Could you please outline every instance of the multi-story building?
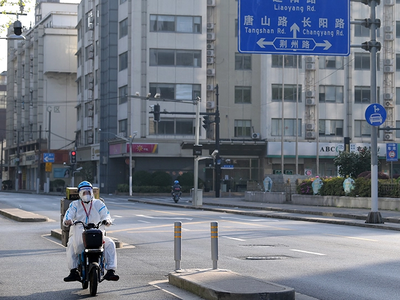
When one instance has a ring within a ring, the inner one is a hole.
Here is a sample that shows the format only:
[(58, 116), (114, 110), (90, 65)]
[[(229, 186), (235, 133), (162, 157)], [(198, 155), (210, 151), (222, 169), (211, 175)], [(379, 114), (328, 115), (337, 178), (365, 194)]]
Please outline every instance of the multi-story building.
[(5, 157), (8, 162), (8, 177), (14, 182), (13, 186), (17, 189), (37, 190), (42, 189), (48, 190), (52, 180), (59, 178), (64, 180), (69, 150), (73, 148), (75, 143), (76, 117), (76, 57), (76, 16), (77, 4), (67, 4), (52, 2), (38, 1), (35, 10), (35, 23), (34, 27), (24, 32), (25, 41), (8, 40), (8, 44), (6, 145)]
[[(79, 162), (91, 162), (96, 183), (107, 192), (114, 192), (118, 183), (128, 183), (129, 141), (133, 139), (134, 170), (166, 171), (174, 176), (193, 169), (193, 148), (196, 122), (202, 123), (194, 117), (195, 107), (192, 103), (197, 97), (201, 98), (201, 112), (220, 112), (219, 152), (222, 159), (222, 188), (236, 190), (243, 188), (248, 180), (261, 181), (268, 174), (277, 173), (334, 176), (338, 174), (332, 160), (344, 146), (344, 139), (350, 140), (350, 150), (370, 145), (371, 127), (365, 120), (364, 111), (373, 99), (370, 94), (370, 53), (360, 48), (352, 48), (349, 57), (240, 54), (237, 49), (238, 27), (237, 1), (231, 0), (180, 1), (172, 0), (124, 1), (85, 0), (80, 3), (78, 13), (78, 118), (77, 137)], [(378, 100), (387, 110), (387, 120), (384, 126), (398, 127), (396, 106), (398, 89), (396, 85), (396, 61), (400, 56), (396, 51), (397, 22), (395, 18), (398, 7), (394, 1), (388, 0), (377, 7), (377, 15), (382, 19), (382, 26), (377, 32), (382, 48), (378, 55), (377, 83), (378, 87)], [(208, 131), (201, 128), (200, 137), (204, 157), (216, 148), (214, 122)], [(370, 30), (356, 23), (351, 26), (351, 43), (357, 46), (370, 39)], [(199, 177), (205, 181), (207, 188), (213, 188), (213, 160), (201, 161)], [(351, 2), (351, 20), (369, 18), (371, 8), (361, 3)], [(385, 158), (385, 143), (394, 141), (400, 133), (379, 130), (379, 157)], [(161, 122), (154, 122), (150, 106), (158, 103), (161, 107)], [(389, 165), (382, 161), (380, 169), (386, 171)]]

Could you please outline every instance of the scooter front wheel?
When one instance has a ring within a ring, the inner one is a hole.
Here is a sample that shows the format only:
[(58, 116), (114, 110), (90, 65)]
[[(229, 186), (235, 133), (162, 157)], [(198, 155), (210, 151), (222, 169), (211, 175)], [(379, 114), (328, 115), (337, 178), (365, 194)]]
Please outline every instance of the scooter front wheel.
[(95, 296), (97, 292), (98, 282), (98, 277), (99, 279), (98, 272), (99, 272), (97, 268), (92, 268), (92, 269), (89, 274), (90, 290), (90, 294), (91, 296)]

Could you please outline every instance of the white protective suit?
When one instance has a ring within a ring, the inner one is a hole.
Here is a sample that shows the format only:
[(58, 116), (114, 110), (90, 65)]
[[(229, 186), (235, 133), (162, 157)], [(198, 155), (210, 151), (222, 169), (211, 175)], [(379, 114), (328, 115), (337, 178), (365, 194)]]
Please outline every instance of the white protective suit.
[[(66, 220), (81, 221), (85, 223), (92, 223), (96, 224), (101, 221), (108, 220), (111, 224), (111, 218), (108, 210), (105, 204), (100, 199), (93, 199), (90, 203), (85, 203), (81, 200), (74, 200), (70, 205), (64, 216), (63, 223), (64, 225)], [(77, 255), (81, 254), (84, 248), (82, 238), (83, 226), (80, 224), (70, 226), (69, 238), (66, 251), (67, 257), (68, 267), (70, 270), (78, 267), (79, 260)], [(117, 266), (116, 248), (114, 242), (111, 238), (104, 236), (104, 246), (105, 268), (107, 270), (116, 270)]]

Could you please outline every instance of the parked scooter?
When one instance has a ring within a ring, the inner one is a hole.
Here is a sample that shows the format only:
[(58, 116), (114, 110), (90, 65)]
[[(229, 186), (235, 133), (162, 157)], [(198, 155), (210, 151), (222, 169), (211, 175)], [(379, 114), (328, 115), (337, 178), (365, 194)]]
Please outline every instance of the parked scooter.
[(79, 256), (79, 260), (78, 271), (81, 277), (80, 281), (83, 289), (87, 289), (90, 283), (89, 291), (91, 296), (95, 296), (97, 292), (98, 284), (104, 280), (103, 277), (105, 272), (104, 263), (104, 257), (103, 253), (104, 249), (103, 244), (103, 232), (98, 228), (102, 225), (105, 225), (105, 221), (100, 222), (97, 224), (91, 223), (85, 224), (81, 221), (75, 221), (73, 225), (82, 224), (84, 230), (82, 234), (84, 249)]

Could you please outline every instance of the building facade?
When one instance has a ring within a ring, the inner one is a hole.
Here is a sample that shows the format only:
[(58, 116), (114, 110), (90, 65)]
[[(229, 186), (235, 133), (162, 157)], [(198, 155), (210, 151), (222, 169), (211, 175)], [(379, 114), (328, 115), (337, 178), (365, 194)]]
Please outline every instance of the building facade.
[[(25, 41), (8, 40), (7, 93), (6, 146), (5, 155), (8, 167), (8, 178), (13, 181), (15, 189), (38, 190), (49, 190), (51, 181), (58, 179), (64, 180), (67, 168), (69, 150), (74, 148), (75, 140), (76, 118), (76, 57), (76, 4), (49, 3), (41, 1), (37, 4), (35, 10), (36, 22), (34, 27), (24, 32)], [(69, 185), (68, 179), (64, 184)]]
[[(218, 147), (215, 140), (215, 122), (208, 131), (200, 127), (200, 142), (203, 146), (203, 157), (218, 148), (223, 159), (221, 173), (222, 189), (241, 190), (250, 179), (260, 182), (266, 175), (276, 173), (336, 176), (337, 172), (332, 160), (344, 147), (345, 138), (350, 140), (350, 151), (370, 145), (371, 126), (367, 124), (364, 114), (366, 107), (374, 101), (370, 93), (370, 53), (360, 48), (352, 48), (349, 57), (240, 54), (237, 49), (238, 27), (237, 0), (221, 1), (216, 0), (192, 1), (160, 0), (134, 1), (120, 1), (85, 0), (79, 5), (78, 24), (78, 161), (91, 162), (96, 184), (108, 192), (114, 192), (118, 183), (127, 182), (128, 174), (129, 141), (133, 139), (133, 170), (166, 171), (173, 176), (193, 170), (193, 148), (196, 122), (201, 124), (202, 116), (196, 121), (194, 100), (200, 96), (201, 112), (211, 113), (210, 122), (214, 121), (213, 113), (218, 110), (220, 114)], [(398, 8), (395, 1), (387, 1), (378, 6), (377, 13), (383, 23), (377, 32), (382, 48), (378, 55), (377, 85), (378, 89), (377, 101), (386, 107), (388, 117), (384, 126), (397, 127), (396, 96), (396, 61), (400, 56), (396, 52), (396, 12)], [(382, 171), (388, 171), (388, 165), (384, 160), (386, 143), (395, 141), (397, 134), (394, 130), (379, 131), (379, 153)], [(214, 161), (209, 159), (201, 162), (199, 177), (212, 189), (214, 185)], [(369, 29), (359, 25), (351, 25), (351, 43), (360, 45), (371, 37)], [(371, 8), (361, 3), (351, 2), (351, 20), (368, 18)], [(161, 106), (161, 122), (153, 122), (152, 107), (155, 103)]]

